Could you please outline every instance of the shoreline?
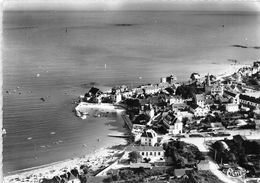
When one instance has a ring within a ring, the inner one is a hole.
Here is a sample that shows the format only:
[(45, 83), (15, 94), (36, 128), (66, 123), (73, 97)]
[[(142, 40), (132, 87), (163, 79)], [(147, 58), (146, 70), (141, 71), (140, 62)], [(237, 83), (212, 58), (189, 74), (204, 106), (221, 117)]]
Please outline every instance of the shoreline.
[[(106, 147), (103, 147), (94, 151), (94, 152), (81, 157), (77, 157), (44, 165), (42, 165), (26, 169), (18, 170), (13, 172), (9, 172), (11, 173), (3, 177), (4, 183), (25, 182), (39, 182), (42, 178), (46, 178), (50, 179), (57, 175), (61, 175), (68, 171), (73, 170), (71, 169), (77, 168), (79, 171), (81, 165), (88, 165), (92, 171), (97, 171), (103, 167), (109, 165), (109, 163), (113, 162), (118, 158), (114, 155), (123, 152), (122, 150), (114, 149), (113, 148), (115, 145), (110, 145)], [(125, 145), (128, 143), (124, 144), (121, 143), (117, 144), (116, 145)]]
[[(79, 170), (79, 166), (84, 163), (91, 164), (91, 169), (96, 170), (108, 162), (116, 158), (114, 155), (123, 151), (115, 150), (109, 149), (113, 146), (109, 144), (109, 146), (98, 149), (93, 152), (82, 157), (75, 157), (68, 159), (47, 164), (29, 168), (14, 171), (4, 175), (4, 182), (23, 182), (29, 180), (28, 182), (35, 182), (37, 176), (38, 181), (42, 178), (51, 178), (56, 175), (60, 175), (64, 173), (64, 170), (69, 170), (77, 167)], [(116, 110), (114, 111), (121, 110), (125, 110), (120, 106), (118, 105), (102, 103), (103, 104), (97, 104), (81, 102), (74, 108), (82, 112), (91, 108), (95, 108), (109, 110)], [(211, 73), (216, 75), (220, 79), (231, 75), (235, 72), (240, 68), (241, 68), (247, 65), (235, 65), (234, 68), (231, 64), (229, 68), (224, 68), (220, 71), (216, 73)], [(21, 181), (14, 180), (18, 177)], [(121, 143), (120, 143), (116, 145), (126, 145)], [(29, 177), (31, 179), (25, 179)]]

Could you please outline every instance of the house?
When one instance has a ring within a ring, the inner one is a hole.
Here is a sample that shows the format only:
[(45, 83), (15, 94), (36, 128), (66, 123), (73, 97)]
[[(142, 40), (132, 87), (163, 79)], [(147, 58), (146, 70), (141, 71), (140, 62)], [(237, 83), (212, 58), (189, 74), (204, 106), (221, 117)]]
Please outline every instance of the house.
[(218, 95), (222, 96), (224, 92), (224, 88), (223, 85), (217, 84), (213, 84), (210, 91), (210, 94), (214, 96), (217, 95)]
[(200, 79), (200, 75), (197, 73), (192, 73), (190, 77), (193, 81), (199, 81)]
[(155, 111), (152, 105), (150, 104), (149, 104), (144, 107), (145, 112), (144, 110), (145, 114), (146, 114), (151, 118), (153, 118), (155, 114)]
[(157, 86), (156, 86), (150, 85), (152, 86), (147, 86), (143, 87), (143, 90), (145, 94), (153, 94), (158, 93), (161, 89)]
[(166, 83), (166, 77), (161, 77), (160, 82), (161, 83)]
[(97, 88), (93, 87), (88, 91), (90, 92), (88, 92), (90, 96), (92, 96), (96, 97), (102, 94), (101, 90)]
[(133, 92), (131, 91), (126, 91), (122, 92), (122, 97), (127, 98), (129, 98), (133, 96)]
[(155, 131), (151, 129), (144, 131), (141, 136), (140, 138), (141, 140), (141, 145), (155, 146), (155, 145), (157, 142), (157, 135)]
[(195, 97), (195, 102), (198, 106), (203, 107), (204, 107), (205, 103), (205, 101), (206, 99), (204, 94), (196, 94)]
[(198, 117), (202, 117), (207, 115), (209, 113), (210, 109), (207, 107), (202, 107), (196, 104), (191, 104), (189, 110), (190, 108), (190, 110), (194, 115), (194, 116)]
[(253, 74), (255, 74), (260, 71), (260, 61), (257, 61), (253, 63), (252, 75)]
[(182, 133), (183, 129), (183, 124), (177, 117), (173, 112), (168, 112), (163, 118), (162, 122), (163, 122), (165, 128), (168, 132), (170, 134), (178, 134)]
[(169, 100), (170, 105), (175, 104), (180, 104), (184, 103), (184, 101), (182, 97), (177, 95), (173, 95), (175, 96), (171, 96)]
[(70, 172), (68, 172), (60, 176), (61, 180), (60, 182), (63, 182), (66, 183), (64, 182), (69, 183), (80, 183), (80, 181), (78, 177), (78, 175), (75, 175)]
[(127, 146), (125, 150), (124, 158), (128, 158), (129, 153), (134, 151), (139, 153), (142, 157), (143, 160), (148, 158), (151, 159), (151, 163), (152, 162), (164, 159), (164, 151), (162, 146)]
[(167, 77), (166, 76), (166, 80), (169, 84), (173, 84), (176, 79), (177, 81), (177, 77), (172, 75), (171, 75)]
[(172, 87), (168, 87), (163, 90), (163, 92), (169, 95), (174, 95), (176, 91), (176, 89), (175, 85), (172, 85)]
[(239, 105), (235, 103), (229, 103), (225, 105), (225, 108), (227, 112), (235, 112), (239, 111)]
[(187, 118), (191, 120), (192, 119), (194, 115), (188, 111), (176, 111), (176, 115), (179, 120), (181, 121), (184, 119), (182, 118)]
[(225, 90), (224, 91), (223, 96), (227, 98), (232, 100), (233, 103), (239, 104), (240, 100), (239, 99), (239, 94), (231, 91)]

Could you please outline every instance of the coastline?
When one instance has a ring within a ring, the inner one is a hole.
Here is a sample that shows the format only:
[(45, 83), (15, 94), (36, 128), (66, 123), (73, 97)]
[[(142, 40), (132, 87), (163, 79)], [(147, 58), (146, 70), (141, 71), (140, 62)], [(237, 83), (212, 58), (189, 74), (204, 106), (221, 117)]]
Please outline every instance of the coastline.
[(50, 179), (57, 175), (61, 175), (68, 171), (72, 170), (72, 169), (76, 168), (79, 170), (81, 165), (88, 165), (92, 171), (97, 171), (103, 167), (105, 167), (109, 165), (109, 163), (116, 161), (117, 157), (113, 155), (123, 152), (120, 150), (113, 149), (111, 148), (115, 145), (126, 145), (121, 143), (119, 144), (115, 144), (104, 147), (94, 151), (94, 153), (88, 154), (82, 157), (78, 157), (69, 159), (62, 161), (56, 162), (49, 164), (30, 168), (16, 171), (15, 172), (11, 172), (11, 175), (8, 175), (4, 176), (4, 183), (12, 183), (17, 182), (15, 183), (24, 182), (38, 182), (43, 178), (48, 178)]
[[(75, 167), (79, 169), (79, 166), (85, 163), (91, 166), (91, 170), (95, 171), (106, 165), (110, 162), (117, 160), (114, 154), (123, 152), (119, 150), (114, 150), (108, 149), (112, 146), (110, 144), (109, 146), (100, 148), (100, 149), (94, 151), (94, 153), (88, 154), (83, 157), (78, 157), (69, 159), (62, 161), (55, 162), (48, 164), (30, 168), (19, 170), (12, 172), (4, 177), (4, 182), (8, 183), (17, 182), (24, 182), (28, 180), (28, 182), (35, 182), (37, 179), (37, 183), (41, 178), (51, 178), (54, 176), (63, 174), (65, 170), (69, 170), (75, 168)], [(93, 108), (103, 109), (110, 110), (123, 110), (123, 108), (118, 108), (121, 107), (116, 105), (110, 104), (96, 104), (81, 102), (75, 109), (81, 112)], [(231, 64), (229, 68), (224, 68), (215, 75), (220, 78), (228, 76), (234, 73), (240, 68), (246, 65), (235, 65), (234, 68)], [(115, 145), (123, 145), (121, 142)], [(214, 74), (216, 73), (211, 73)]]

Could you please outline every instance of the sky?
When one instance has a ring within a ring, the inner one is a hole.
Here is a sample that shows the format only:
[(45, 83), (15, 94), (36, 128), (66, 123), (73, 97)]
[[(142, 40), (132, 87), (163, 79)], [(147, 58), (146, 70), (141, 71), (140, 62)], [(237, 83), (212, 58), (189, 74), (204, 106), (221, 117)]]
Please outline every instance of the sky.
[(164, 10), (194, 11), (237, 11), (260, 12), (260, 0), (3, 0), (3, 4), (4, 10), (95, 10), (99, 11), (106, 10), (113, 10), (117, 11), (132, 10), (155, 10), (159, 11)]

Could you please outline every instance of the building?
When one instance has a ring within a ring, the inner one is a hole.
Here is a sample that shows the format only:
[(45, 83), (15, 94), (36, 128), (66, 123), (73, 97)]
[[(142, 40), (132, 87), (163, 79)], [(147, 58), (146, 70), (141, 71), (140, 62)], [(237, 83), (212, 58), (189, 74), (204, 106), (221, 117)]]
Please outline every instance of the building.
[(233, 103), (239, 104), (240, 102), (239, 98), (239, 94), (231, 91), (224, 90), (223, 96), (227, 98), (232, 100), (232, 104)]
[(121, 93), (122, 95), (122, 97), (127, 98), (129, 98), (133, 96), (133, 92), (131, 91), (125, 91)]
[(102, 94), (101, 90), (97, 88), (93, 87), (88, 91), (90, 92), (88, 92), (90, 96), (92, 96), (96, 97)]
[(217, 84), (213, 84), (211, 87), (210, 94), (214, 96), (217, 95), (218, 95), (222, 96), (224, 92), (224, 88), (223, 85)]
[(161, 89), (157, 86), (156, 86), (150, 85), (152, 86), (147, 86), (143, 87), (144, 93), (147, 94), (153, 94), (158, 93)]
[(196, 94), (195, 97), (195, 102), (198, 106), (203, 107), (205, 106), (205, 101), (206, 99), (204, 94)]
[(240, 93), (239, 100), (241, 104), (249, 107), (254, 108), (260, 107), (260, 97), (257, 98), (252, 96), (241, 94)]
[(166, 76), (166, 80), (169, 84), (173, 84), (175, 80), (176, 82), (177, 78), (178, 77), (171, 75), (167, 77)]
[(152, 162), (164, 159), (164, 151), (162, 146), (127, 146), (125, 150), (124, 158), (128, 158), (128, 155), (129, 153), (134, 151), (139, 153), (142, 157), (143, 161), (145, 159), (151, 159), (151, 163)]
[(193, 81), (199, 81), (200, 79), (200, 75), (197, 73), (192, 73), (190, 77), (192, 80)]
[(169, 113), (164, 116), (162, 121), (166, 130), (167, 130), (169, 134), (179, 134), (183, 132), (183, 123), (177, 118), (178, 117), (174, 115), (173, 112), (167, 112)]
[(229, 103), (225, 105), (225, 108), (227, 112), (235, 112), (239, 111), (239, 105), (235, 103)]
[(253, 74), (255, 74), (260, 71), (260, 61), (257, 61), (253, 63), (252, 75)]
[(182, 97), (177, 95), (173, 96), (172, 95), (169, 99), (169, 101), (170, 105), (175, 104), (180, 104), (184, 103), (184, 101)]
[(202, 107), (195, 104), (196, 105), (190, 105), (190, 109), (189, 107), (190, 111), (195, 115), (193, 116), (199, 117), (203, 117), (207, 115), (209, 113), (210, 109), (207, 107)]
[(167, 82), (166, 77), (161, 77), (160, 82), (161, 83), (166, 83)]
[(141, 136), (140, 138), (141, 142), (141, 145), (155, 146), (155, 145), (157, 142), (157, 135), (155, 131), (151, 129), (144, 131)]

